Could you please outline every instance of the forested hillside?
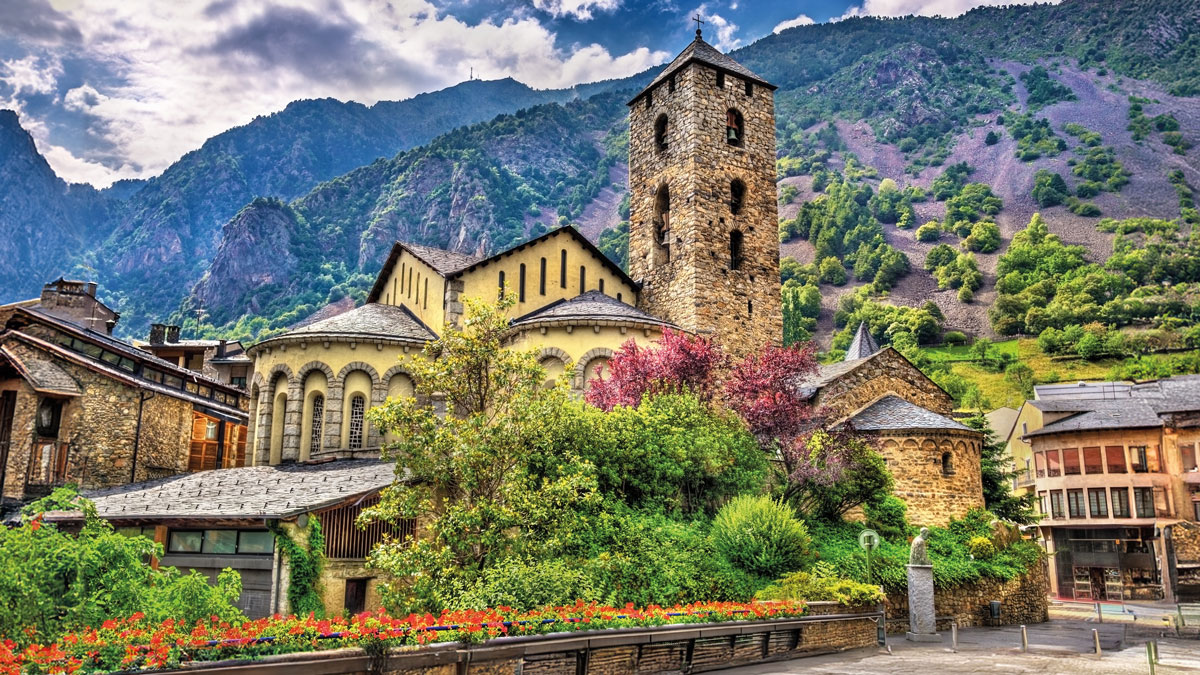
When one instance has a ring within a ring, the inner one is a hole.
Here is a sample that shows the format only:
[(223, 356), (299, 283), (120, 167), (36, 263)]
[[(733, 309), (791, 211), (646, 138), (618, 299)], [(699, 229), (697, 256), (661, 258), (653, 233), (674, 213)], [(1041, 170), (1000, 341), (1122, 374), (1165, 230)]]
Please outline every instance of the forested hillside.
[[(868, 318), (879, 339), (891, 340), (892, 325), (912, 325), (922, 341), (954, 328), (978, 335), (1029, 333), (1071, 321), (1028, 316), (1030, 306), (1054, 312), (1055, 305), (1044, 280), (1025, 270), (1014, 275), (1003, 255), (1039, 212), (1046, 227), (1093, 269), (1110, 270), (1097, 286), (1065, 272), (1052, 283), (1088, 293), (1098, 308), (1139, 299), (1141, 308), (1123, 324), (1154, 323), (1165, 306), (1175, 321), (1193, 321), (1192, 226), (1197, 218), (1191, 193), (1200, 183), (1200, 97), (1200, 6), (1186, 0), (1067, 0), (1063, 4), (979, 9), (955, 19), (858, 19), (789, 29), (731, 54), (776, 85), (784, 291), (790, 340), (814, 334), (825, 344), (848, 322)], [(331, 114), (354, 105), (305, 101), (286, 110), (288, 132), (219, 152), (236, 134), (222, 135), (130, 195), (103, 249), (80, 262), (94, 268), (115, 299), (144, 322), (171, 312), (206, 331), (252, 336), (299, 321), (328, 302), (362, 297), (390, 241), (397, 238), (487, 254), (562, 221), (576, 224), (620, 261), (624, 256), (627, 211), (623, 99), (653, 73), (564, 92), (512, 95), (494, 106), (545, 104), (448, 133), (409, 151), (433, 137), (404, 136), (367, 122), (368, 114)], [(1118, 288), (1107, 279), (1136, 264), (1150, 268)], [(1171, 302), (1141, 302), (1153, 287), (1173, 293)], [(323, 160), (329, 148), (359, 144), (362, 150)], [(563, 104), (570, 96), (597, 92), (606, 95)], [(1151, 218), (1171, 223), (1140, 226), (1130, 218)], [(401, 154), (349, 170), (395, 149)], [(906, 313), (883, 309), (889, 304), (910, 305)]]

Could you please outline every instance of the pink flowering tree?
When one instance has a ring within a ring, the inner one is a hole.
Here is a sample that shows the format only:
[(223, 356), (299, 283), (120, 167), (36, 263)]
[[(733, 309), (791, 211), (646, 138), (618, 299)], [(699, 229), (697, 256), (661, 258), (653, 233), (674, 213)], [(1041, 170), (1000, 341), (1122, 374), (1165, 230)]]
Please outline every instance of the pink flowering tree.
[(587, 402), (605, 411), (610, 411), (619, 406), (637, 407), (645, 397), (661, 393), (690, 392), (705, 402), (712, 400), (717, 389), (718, 374), (727, 367), (728, 357), (722, 349), (711, 340), (687, 335), (682, 332), (665, 329), (662, 337), (653, 347), (639, 347), (632, 339), (623, 344), (608, 362), (609, 375), (592, 380), (585, 395)]

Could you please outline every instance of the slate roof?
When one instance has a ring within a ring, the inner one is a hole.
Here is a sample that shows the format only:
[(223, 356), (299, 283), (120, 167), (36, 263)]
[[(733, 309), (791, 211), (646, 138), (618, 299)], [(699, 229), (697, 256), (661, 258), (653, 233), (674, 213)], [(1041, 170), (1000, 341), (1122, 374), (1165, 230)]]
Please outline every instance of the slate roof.
[(864, 363), (867, 359), (856, 359), (858, 360), (836, 362), (831, 364), (819, 364), (817, 373), (797, 383), (797, 389), (803, 397), (808, 398), (812, 396), (820, 389), (853, 370)]
[(428, 341), (438, 339), (436, 335), (405, 307), (373, 303), (367, 303), (341, 314), (305, 326), (265, 340), (259, 344), (282, 338), (334, 336), (349, 336), (354, 335), (366, 337), (402, 339), (417, 341)]
[[(83, 493), (95, 504), (99, 516), (110, 519), (244, 519), (287, 518), (335, 505), (353, 496), (368, 494), (383, 488), (394, 480), (394, 464), (377, 460), (339, 460), (320, 464), (296, 464), (217, 469)], [(79, 512), (55, 512), (46, 515), (48, 520), (78, 520)]]
[[(1042, 428), (1025, 434), (1025, 437), (1030, 437), (1067, 432), (1133, 428), (1154, 428), (1163, 426), (1163, 422), (1149, 402), (1138, 398), (1132, 398), (1118, 401), (1093, 400), (1084, 402), (1092, 404), (1085, 410), (1048, 424)], [(1200, 407), (1194, 403), (1192, 407)]]
[(665, 81), (674, 73), (692, 62), (699, 62), (767, 87), (773, 90), (777, 88), (732, 58), (724, 54), (702, 39), (700, 31), (697, 31), (695, 39), (646, 87), (639, 92), (628, 104), (632, 105), (647, 91)]
[(448, 276), (468, 267), (483, 259), (478, 256), (415, 244), (404, 243), (400, 245), (405, 247), (415, 256), (432, 267), (443, 276)]
[(928, 429), (970, 431), (974, 430), (956, 421), (914, 404), (894, 395), (888, 395), (875, 402), (850, 419), (854, 429), (864, 431)]
[(850, 361), (867, 358), (880, 350), (879, 346), (865, 326), (865, 322), (860, 322), (852, 341), (846, 351), (843, 361)]
[(1200, 375), (1177, 376), (1133, 386), (1133, 397), (1142, 398), (1158, 413), (1167, 413), (1200, 410)]
[(1072, 383), (1060, 383), (1039, 385), (1035, 386), (1035, 395), (1037, 400), (1061, 400), (1065, 399), (1076, 400), (1090, 399), (1099, 400), (1108, 400), (1118, 398), (1128, 398), (1131, 394), (1132, 385), (1124, 382), (1086, 382), (1081, 381)]
[(672, 326), (672, 324), (641, 311), (634, 307), (596, 290), (592, 290), (567, 300), (559, 300), (513, 320), (512, 324), (516, 326), (544, 321), (575, 321), (598, 320), (625, 321), (653, 324), (663, 326)]
[(0, 355), (4, 356), (21, 374), (34, 390), (40, 393), (70, 396), (78, 396), (82, 395), (77, 382), (65, 371), (51, 361), (44, 358), (37, 350), (14, 341), (0, 347)]

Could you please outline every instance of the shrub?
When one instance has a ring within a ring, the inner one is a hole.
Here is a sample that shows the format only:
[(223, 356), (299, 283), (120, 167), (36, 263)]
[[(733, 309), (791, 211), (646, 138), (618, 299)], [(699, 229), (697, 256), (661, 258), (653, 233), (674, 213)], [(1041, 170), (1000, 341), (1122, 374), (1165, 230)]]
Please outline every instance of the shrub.
[(932, 242), (940, 239), (940, 228), (937, 222), (932, 221), (923, 225), (916, 230), (915, 236), (918, 241), (925, 242)]
[(945, 344), (958, 345), (965, 344), (967, 341), (967, 336), (963, 333), (959, 331), (947, 331), (943, 337)]
[(804, 523), (796, 518), (791, 508), (766, 496), (744, 495), (733, 499), (719, 511), (712, 524), (712, 536), (715, 547), (728, 561), (738, 568), (753, 574), (773, 577), (810, 566), (814, 560), (811, 548), (811, 541)]
[(963, 244), (968, 250), (985, 253), (993, 252), (999, 248), (1001, 243), (1001, 235), (998, 227), (995, 222), (985, 220), (977, 223), (972, 227), (970, 235), (964, 240)]
[(480, 577), (450, 604), (449, 609), (484, 609), (490, 607), (506, 606), (521, 611), (552, 605), (561, 606), (573, 604), (578, 600), (594, 601), (600, 598), (590, 576), (577, 564), (562, 560), (537, 560), (513, 556), (484, 571)]
[(972, 536), (968, 541), (967, 546), (970, 553), (975, 559), (984, 559), (992, 557), (996, 553), (996, 549), (992, 542), (989, 538), (982, 536)]
[(909, 526), (906, 518), (907, 504), (902, 500), (893, 495), (889, 495), (875, 503), (868, 503), (864, 505), (867, 526), (875, 530), (881, 537), (895, 541), (905, 540), (908, 534)]
[(964, 304), (972, 302), (974, 297), (974, 293), (969, 287), (965, 285), (959, 288), (957, 295), (958, 300)]
[(845, 284), (847, 280), (846, 271), (841, 261), (835, 257), (831, 256), (823, 259), (819, 266), (819, 276), (821, 283), (826, 283), (840, 286)]
[(985, 144), (989, 146), (994, 145), (999, 142), (999, 135), (994, 131), (989, 131), (985, 138)]
[(827, 564), (818, 564), (813, 572), (797, 572), (786, 576), (760, 591), (756, 596), (759, 600), (782, 601), (806, 600), (811, 601), (836, 601), (851, 606), (873, 605), (883, 601), (884, 597), (879, 586), (862, 583), (836, 576), (835, 568)]

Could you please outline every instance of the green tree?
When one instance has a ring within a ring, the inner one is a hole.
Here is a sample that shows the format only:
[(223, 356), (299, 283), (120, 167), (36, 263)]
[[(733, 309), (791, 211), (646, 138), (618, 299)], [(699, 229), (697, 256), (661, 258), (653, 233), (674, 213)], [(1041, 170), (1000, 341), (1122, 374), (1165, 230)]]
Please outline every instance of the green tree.
[[(372, 551), (370, 564), (408, 582), (384, 585), (385, 602), (393, 607), (433, 610), (447, 606), (457, 590), (477, 579), (483, 570), (516, 551), (550, 547), (560, 540), (577, 511), (598, 500), (595, 479), (588, 467), (573, 459), (561, 436), (570, 433), (565, 383), (548, 389), (535, 353), (510, 350), (503, 345), (509, 330), (507, 311), (515, 304), (515, 294), (509, 293), (495, 305), (468, 299), (463, 329), (448, 327), (437, 341), (427, 344), (422, 357), (410, 357), (407, 364), (416, 384), (417, 398), (396, 398), (368, 412), (370, 420), (381, 432), (393, 433), (398, 440), (384, 447), (383, 456), (396, 462), (398, 479), (382, 492), (380, 502), (364, 514), (364, 520), (391, 520), (422, 517), (426, 522), (424, 535), (413, 542), (385, 541)], [(538, 476), (535, 468), (550, 449), (560, 454), (559, 461), (575, 470), (561, 470), (548, 477)]]
[(1017, 362), (1008, 366), (1005, 371), (1005, 380), (1021, 393), (1022, 398), (1027, 399), (1032, 399), (1034, 394), (1035, 375), (1033, 369), (1025, 363), (1021, 362)]
[(847, 280), (847, 276), (845, 268), (840, 260), (835, 257), (831, 256), (821, 260), (819, 267), (821, 283), (826, 283), (839, 286), (845, 284)]
[(985, 417), (981, 414), (965, 419), (965, 424), (985, 434), (981, 455), (981, 477), (986, 508), (999, 518), (1020, 524), (1028, 524), (1038, 521), (1033, 506), (1036, 497), (1032, 493), (1022, 496), (1013, 495), (1011, 485), (1017, 473), (1011, 466), (1011, 459), (1006, 456), (1005, 441), (996, 437)]
[(1035, 173), (1032, 195), (1034, 199), (1040, 207), (1044, 208), (1061, 204), (1070, 196), (1070, 191), (1060, 173), (1040, 169)]

